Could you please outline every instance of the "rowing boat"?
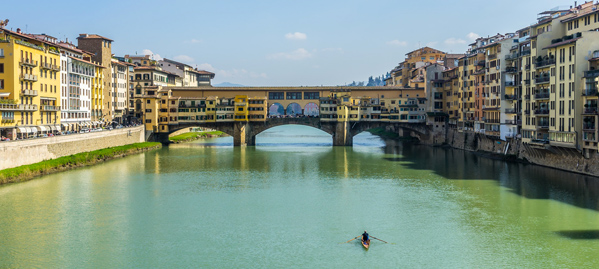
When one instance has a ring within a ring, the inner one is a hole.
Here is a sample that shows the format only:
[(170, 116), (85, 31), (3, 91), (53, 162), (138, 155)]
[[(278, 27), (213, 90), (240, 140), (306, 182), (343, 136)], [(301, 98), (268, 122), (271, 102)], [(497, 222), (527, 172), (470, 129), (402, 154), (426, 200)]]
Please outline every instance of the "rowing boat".
[(366, 241), (365, 242), (362, 238), (361, 242), (362, 246), (367, 250), (369, 249), (370, 243), (370, 239), (369, 239)]

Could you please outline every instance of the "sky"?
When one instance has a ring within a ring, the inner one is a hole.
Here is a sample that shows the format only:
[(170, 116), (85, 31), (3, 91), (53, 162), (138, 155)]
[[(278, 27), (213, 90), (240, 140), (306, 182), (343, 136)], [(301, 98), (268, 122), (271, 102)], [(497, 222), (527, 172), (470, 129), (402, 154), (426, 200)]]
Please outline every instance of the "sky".
[(571, 6), (574, 2), (547, 0), (503, 0), (499, 1), (477, 0), (440, 0), (418, 1), (380, 0), (358, 1), (354, 0), (252, 1), (229, 0), (211, 1), (110, 1), (43, 1), (32, 0), (28, 1), (6, 1), (0, 11), (0, 19), (10, 19), (7, 28), (15, 30), (19, 28), (30, 33), (44, 33), (76, 44), (76, 37), (81, 33), (99, 34), (114, 40), (113, 51), (116, 56), (150, 54), (156, 59), (164, 58), (173, 59), (216, 74), (212, 84), (226, 82), (251, 86), (321, 86), (344, 85), (356, 81), (366, 81), (368, 77), (386, 74), (405, 58), (406, 53), (423, 46), (428, 46), (450, 53), (464, 53), (476, 37), (512, 32), (535, 23), (538, 13), (559, 6)]

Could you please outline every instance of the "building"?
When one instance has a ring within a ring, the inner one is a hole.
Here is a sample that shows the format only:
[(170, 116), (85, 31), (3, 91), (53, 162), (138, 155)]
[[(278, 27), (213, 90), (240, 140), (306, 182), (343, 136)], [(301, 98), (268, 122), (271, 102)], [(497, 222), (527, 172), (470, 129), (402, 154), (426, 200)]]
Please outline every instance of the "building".
[(114, 115), (112, 104), (113, 100), (113, 95), (112, 80), (110, 79), (112, 76), (112, 44), (113, 40), (107, 38), (96, 34), (81, 34), (77, 37), (78, 49), (93, 53), (91, 58), (92, 62), (99, 64), (102, 68), (103, 87), (102, 98), (98, 98), (95, 100), (102, 100), (102, 104), (101, 115), (94, 117), (97, 117), (105, 122), (112, 122)]
[(61, 65), (60, 58), (60, 48), (54, 43), (23, 32), (19, 29), (15, 32), (0, 27), (0, 109), (2, 117), (0, 121), (0, 135), (10, 139), (30, 137), (59, 131), (61, 119), (60, 96), (61, 79), (60, 72)]
[(182, 87), (188, 87), (211, 86), (211, 79), (214, 78), (214, 73), (206, 71), (194, 69), (194, 68), (186, 64), (171, 60), (167, 59), (163, 59), (158, 61), (159, 66), (165, 71), (175, 74), (182, 78)]

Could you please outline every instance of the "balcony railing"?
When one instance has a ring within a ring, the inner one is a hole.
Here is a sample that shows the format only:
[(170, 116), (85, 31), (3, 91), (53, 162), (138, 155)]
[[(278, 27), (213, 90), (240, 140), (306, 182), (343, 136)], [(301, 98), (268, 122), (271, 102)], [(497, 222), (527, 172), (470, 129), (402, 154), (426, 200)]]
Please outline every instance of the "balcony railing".
[(514, 120), (506, 120), (505, 119), (504, 124), (512, 125), (516, 125), (516, 121)]
[(496, 59), (497, 55), (498, 54), (493, 53), (495, 54), (490, 54), (488, 55), (488, 59), (491, 60)]
[(589, 71), (584, 71), (584, 77), (588, 77), (586, 78), (593, 77), (598, 77), (599, 75), (599, 70), (591, 70)]
[(525, 70), (530, 70), (531, 65), (530, 64), (526, 64), (525, 66)]
[(550, 59), (548, 60), (538, 61), (534, 63), (537, 69), (538, 68), (542, 68), (547, 66), (554, 65), (556, 63), (555, 59)]
[(508, 114), (517, 114), (518, 112), (516, 109), (512, 108), (508, 109), (505, 109), (505, 113)]
[(550, 81), (550, 77), (548, 76), (541, 76), (543, 77), (539, 77), (535, 79), (535, 83), (539, 84), (542, 83), (548, 83)]
[(23, 74), (20, 76), (21, 80), (31, 81), (35, 82), (38, 81), (38, 77), (37, 75), (27, 74)]
[(549, 122), (538, 122), (536, 126), (537, 128), (542, 129), (548, 129), (549, 127)]
[(583, 96), (597, 96), (598, 94), (598, 90), (596, 89), (592, 89), (592, 88), (590, 89), (585, 89), (582, 93)]
[(518, 96), (516, 95), (505, 95), (505, 99), (508, 100), (517, 100), (518, 98)]
[(526, 115), (530, 115), (530, 110), (526, 109), (528, 110), (524, 110), (524, 114)]
[(500, 120), (498, 119), (485, 119), (484, 121), (485, 123), (498, 124), (500, 123)]
[(31, 59), (28, 59), (22, 58), (20, 62), (20, 65), (25, 65), (35, 67), (38, 65), (38, 62)]
[(530, 49), (528, 50), (524, 50), (520, 52), (521, 56), (531, 55), (529, 54), (531, 54), (531, 50)]
[(549, 110), (545, 109), (537, 109), (536, 111), (535, 109), (535, 114), (538, 115), (547, 115), (549, 114)]
[(505, 72), (507, 73), (511, 73), (518, 72), (518, 69), (515, 67), (506, 67)]
[(593, 107), (595, 108), (586, 108), (583, 110), (583, 114), (597, 114), (598, 110), (597, 107)]
[(36, 90), (22, 90), (21, 95), (26, 96), (36, 96), (38, 95), (38, 91)]
[(535, 99), (539, 100), (540, 99), (549, 99), (549, 93), (538, 93), (536, 94), (535, 95)]
[(37, 105), (29, 104), (0, 104), (0, 111), (37, 111)]
[(44, 62), (40, 64), (40, 67), (44, 69), (48, 69), (50, 70), (59, 71), (60, 69), (60, 67), (56, 65), (50, 63)]
[(595, 123), (583, 123), (583, 130), (586, 131), (593, 131), (597, 128), (596, 127)]
[(40, 105), (40, 111), (60, 111), (60, 106), (44, 105)]
[(520, 53), (516, 52), (516, 53), (509, 54), (505, 56), (505, 59), (508, 60), (513, 60), (518, 58), (519, 56), (520, 58)]
[(524, 98), (526, 100), (530, 100), (531, 99), (531, 95), (525, 95)]
[(512, 81), (507, 81), (509, 82), (505, 82), (505, 86), (507, 87), (511, 87), (516, 86), (516, 82)]

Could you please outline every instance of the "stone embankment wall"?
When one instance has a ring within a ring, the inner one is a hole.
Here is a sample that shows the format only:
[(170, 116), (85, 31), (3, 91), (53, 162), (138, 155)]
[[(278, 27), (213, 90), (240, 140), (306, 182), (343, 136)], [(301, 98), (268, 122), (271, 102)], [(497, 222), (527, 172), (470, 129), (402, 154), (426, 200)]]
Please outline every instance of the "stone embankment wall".
[(454, 148), (482, 153), (490, 153), (497, 157), (514, 159), (534, 164), (563, 170), (567, 171), (595, 176), (599, 176), (599, 154), (591, 154), (588, 159), (575, 149), (556, 147), (549, 147), (546, 149), (539, 149), (523, 143), (518, 139), (509, 139), (505, 141), (491, 139), (484, 135), (478, 134), (471, 132), (459, 132), (453, 128), (447, 131), (447, 144)]
[(94, 132), (82, 134), (76, 134), (35, 139), (4, 142), (0, 142), (0, 170), (38, 162), (83, 152), (87, 152), (105, 148), (119, 146), (141, 142), (145, 142), (144, 131), (144, 126), (138, 126), (129, 128), (117, 129), (110, 131)]

